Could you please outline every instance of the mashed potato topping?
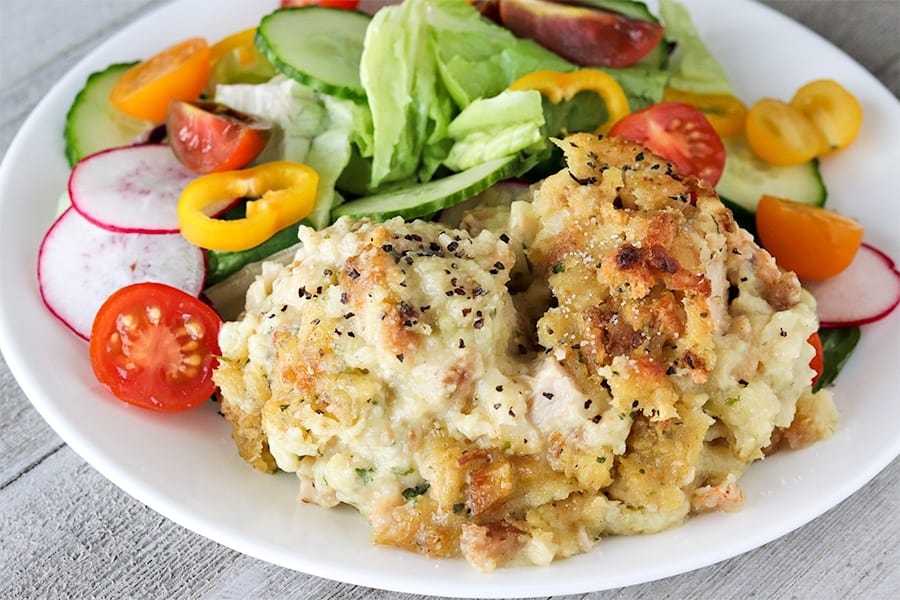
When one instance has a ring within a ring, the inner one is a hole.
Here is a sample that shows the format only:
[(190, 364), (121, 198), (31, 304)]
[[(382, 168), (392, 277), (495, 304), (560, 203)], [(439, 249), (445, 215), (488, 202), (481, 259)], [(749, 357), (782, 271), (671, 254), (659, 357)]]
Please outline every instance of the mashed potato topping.
[(327, 506), (351, 504), (370, 521), (374, 541), (437, 556), (462, 556), (482, 571), (513, 564), (542, 564), (588, 550), (603, 535), (648, 533), (675, 526), (693, 512), (739, 509), (744, 500), (738, 481), (747, 466), (780, 446), (801, 447), (831, 434), (838, 419), (828, 391), (810, 392), (812, 348), (806, 340), (817, 328), (814, 307), (793, 274), (781, 271), (704, 183), (675, 174), (669, 164), (631, 143), (579, 134), (560, 142), (569, 166), (536, 186), (532, 201), (484, 207), (465, 215), (456, 228), (429, 222), (341, 220), (321, 231), (300, 227), (301, 248), (288, 266), (268, 263), (248, 292), (244, 316), (224, 326), (220, 339), (223, 356), (215, 377), (240, 455), (259, 470), (297, 473), (301, 500)]

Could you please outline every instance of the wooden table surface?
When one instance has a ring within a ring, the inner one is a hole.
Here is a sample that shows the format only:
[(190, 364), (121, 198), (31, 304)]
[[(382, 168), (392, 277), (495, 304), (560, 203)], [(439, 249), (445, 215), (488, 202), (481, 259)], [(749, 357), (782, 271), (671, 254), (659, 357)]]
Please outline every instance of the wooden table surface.
[[(0, 598), (412, 598), (416, 597), (343, 584), (287, 570), (240, 554), (186, 530), (140, 504), (110, 483), (63, 443), (30, 405), (4, 362), (0, 361), (0, 580)], [(835, 508), (792, 533), (738, 557), (699, 570), (642, 585), (579, 596), (586, 598), (900, 598), (900, 460), (895, 460), (871, 482)], [(166, 0), (0, 0), (0, 156), (4, 155), (14, 135), (36, 103), (69, 68), (112, 33)], [(900, 97), (900, 0), (764, 0), (769, 5), (813, 29), (855, 58)]]

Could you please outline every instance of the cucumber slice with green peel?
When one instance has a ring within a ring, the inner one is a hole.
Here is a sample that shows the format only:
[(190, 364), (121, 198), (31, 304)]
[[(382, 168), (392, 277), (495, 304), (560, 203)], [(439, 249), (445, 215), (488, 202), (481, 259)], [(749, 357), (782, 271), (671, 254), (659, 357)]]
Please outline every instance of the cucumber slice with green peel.
[(755, 212), (760, 197), (765, 194), (817, 206), (824, 206), (827, 195), (827, 190), (816, 159), (796, 166), (777, 166), (768, 164), (756, 156), (743, 138), (722, 138), (726, 151), (726, 162), (724, 172), (715, 189), (720, 195), (750, 212)]
[(653, 14), (645, 3), (635, 0), (568, 0), (566, 3), (598, 8), (618, 13), (628, 17), (658, 23), (659, 19)]
[(315, 6), (303, 6), (276, 10), (263, 18), (258, 26), (255, 42), (257, 48), (274, 66), (277, 71), (315, 89), (334, 96), (352, 100), (364, 100), (366, 95), (360, 80), (360, 64), (366, 32), (371, 19), (370, 15), (358, 11)]
[(121, 76), (136, 63), (118, 63), (92, 74), (88, 77), (84, 86), (76, 96), (67, 114), (64, 133), (66, 157), (71, 167), (86, 156), (105, 149), (132, 144), (142, 134), (153, 128), (155, 124), (128, 116), (111, 105), (109, 101), (110, 91)]
[(383, 220), (400, 215), (405, 219), (423, 218), (455, 205), (483, 191), (498, 181), (519, 176), (532, 168), (539, 159), (536, 155), (523, 159), (516, 154), (491, 160), (461, 172), (427, 182), (354, 200), (339, 206), (332, 214), (333, 219), (343, 216), (366, 217)]

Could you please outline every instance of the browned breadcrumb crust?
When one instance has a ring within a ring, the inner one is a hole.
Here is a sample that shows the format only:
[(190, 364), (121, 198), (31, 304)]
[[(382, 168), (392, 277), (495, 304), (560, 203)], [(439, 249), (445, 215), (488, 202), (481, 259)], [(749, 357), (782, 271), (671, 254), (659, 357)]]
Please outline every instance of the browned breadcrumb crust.
[[(374, 541), (434, 556), (462, 556), (482, 571), (513, 564), (542, 564), (589, 550), (601, 536), (655, 532), (679, 524), (692, 512), (739, 509), (745, 498), (737, 482), (747, 465), (780, 446), (801, 447), (831, 434), (837, 417), (828, 392), (811, 393), (808, 336), (817, 323), (795, 275), (781, 271), (737, 224), (712, 189), (636, 144), (579, 133), (559, 142), (569, 167), (542, 182), (529, 205), (514, 207), (536, 224), (534, 231), (456, 231), (429, 223), (341, 221), (325, 232), (300, 231), (304, 246), (294, 263), (251, 287), (246, 316), (222, 330), (223, 359), (215, 377), (222, 390), (222, 405), (243, 459), (262, 471), (281, 469), (298, 473), (302, 499), (325, 506), (350, 502), (371, 522)], [(531, 276), (514, 299), (506, 287), (512, 270)], [(542, 298), (540, 309), (520, 310), (524, 298)], [(517, 251), (527, 260), (531, 271), (516, 263)]]

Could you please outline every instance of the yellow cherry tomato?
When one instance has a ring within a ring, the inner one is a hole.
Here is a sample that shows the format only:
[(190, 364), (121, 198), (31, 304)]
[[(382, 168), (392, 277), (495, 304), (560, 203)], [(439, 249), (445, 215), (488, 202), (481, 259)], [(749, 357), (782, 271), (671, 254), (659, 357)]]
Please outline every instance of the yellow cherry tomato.
[(252, 50), (255, 46), (254, 41), (256, 33), (256, 28), (254, 27), (229, 35), (210, 47), (210, 55), (211, 63), (215, 64), (229, 54), (234, 54), (236, 59), (242, 64), (250, 64), (255, 58)]
[(537, 90), (554, 104), (573, 99), (579, 92), (590, 91), (599, 95), (605, 102), (608, 115), (607, 120), (596, 128), (595, 133), (606, 133), (618, 121), (630, 113), (630, 107), (626, 95), (617, 81), (605, 72), (595, 69), (582, 69), (572, 72), (562, 72), (550, 70), (539, 70), (524, 75), (509, 86), (510, 90)]
[(864, 229), (858, 222), (830, 210), (768, 195), (763, 195), (757, 207), (756, 218), (757, 232), (764, 248), (771, 254), (782, 268), (793, 271), (801, 278), (814, 280), (823, 279), (836, 275), (849, 266), (861, 245)]
[(210, 96), (214, 96), (215, 86), (219, 84), (248, 83), (250, 84), (266, 82), (276, 74), (274, 67), (258, 50), (255, 45), (256, 28), (250, 28), (230, 35), (211, 46), (210, 51), (210, 77), (206, 89)]
[(731, 94), (701, 94), (667, 87), (664, 91), (663, 100), (686, 103), (696, 107), (701, 111), (719, 135), (723, 137), (734, 137), (743, 133), (746, 119), (747, 109), (743, 102)]
[(183, 100), (188, 101), (197, 99), (205, 87), (210, 71), (210, 51), (207, 42), (201, 38), (190, 38), (170, 47), (126, 71), (113, 88), (110, 94), (110, 101), (115, 107), (132, 116), (142, 119), (158, 122), (165, 121), (170, 100)]
[(801, 164), (821, 154), (828, 147), (823, 135), (802, 111), (792, 105), (776, 99), (764, 98), (753, 104), (748, 111), (745, 126), (745, 134), (752, 149), (761, 159), (773, 165), (786, 166)]
[[(191, 243), (206, 249), (224, 251), (239, 251), (257, 246), (285, 227), (298, 222), (309, 214), (314, 206), (319, 175), (307, 165), (286, 161), (277, 161), (242, 170), (214, 172), (193, 180), (183, 190), (177, 207), (181, 234)], [(243, 197), (256, 198), (247, 201), (245, 218), (231, 220), (217, 219), (207, 214), (211, 208), (223, 206), (232, 200)]]
[(827, 147), (823, 154), (835, 152), (846, 147), (855, 139), (861, 128), (863, 113), (861, 106), (855, 96), (838, 83), (829, 79), (811, 81), (798, 89), (789, 104), (801, 112), (813, 123), (826, 141)]

